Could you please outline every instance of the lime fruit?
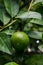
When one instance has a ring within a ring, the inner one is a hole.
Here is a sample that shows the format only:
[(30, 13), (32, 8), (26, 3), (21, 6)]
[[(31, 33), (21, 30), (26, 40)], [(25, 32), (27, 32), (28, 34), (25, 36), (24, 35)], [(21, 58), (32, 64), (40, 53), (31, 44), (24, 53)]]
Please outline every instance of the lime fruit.
[(9, 62), (9, 63), (4, 64), (6, 65), (19, 65), (17, 63), (13, 62)]
[(29, 41), (29, 38), (27, 34), (23, 32), (15, 32), (11, 37), (11, 41), (13, 45), (13, 46), (15, 49), (16, 50), (20, 51), (25, 49), (28, 45)]

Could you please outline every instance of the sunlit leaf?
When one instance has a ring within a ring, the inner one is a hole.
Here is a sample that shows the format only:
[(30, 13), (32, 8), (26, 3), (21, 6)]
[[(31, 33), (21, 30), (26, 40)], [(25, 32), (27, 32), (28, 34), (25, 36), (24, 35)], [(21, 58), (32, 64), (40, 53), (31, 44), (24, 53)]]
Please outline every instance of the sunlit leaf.
[(34, 19), (29, 22), (40, 25), (43, 25), (43, 20)]
[(26, 12), (22, 13), (22, 12), (18, 14), (16, 18), (25, 19), (30, 18), (41, 19), (42, 19), (42, 17), (40, 13), (32, 11), (28, 11), (30, 12)]
[(33, 4), (34, 5), (40, 3), (42, 3), (43, 1), (43, 0), (35, 0)]
[(17, 16), (17, 14), (19, 10), (19, 5), (17, 1), (18, 0), (4, 0), (4, 2), (7, 12), (12, 16), (10, 17), (14, 17), (16, 14)]
[(42, 32), (32, 31), (30, 31), (28, 35), (32, 38), (38, 39), (42, 39)]

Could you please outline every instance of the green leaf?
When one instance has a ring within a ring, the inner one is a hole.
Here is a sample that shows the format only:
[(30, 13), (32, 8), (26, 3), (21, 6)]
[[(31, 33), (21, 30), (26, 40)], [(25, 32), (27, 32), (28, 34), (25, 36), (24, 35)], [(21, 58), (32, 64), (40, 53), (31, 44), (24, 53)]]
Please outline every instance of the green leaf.
[(30, 31), (28, 35), (32, 38), (38, 39), (42, 39), (42, 32), (34, 31)]
[(43, 20), (33, 19), (29, 22), (40, 25), (43, 25)]
[[(28, 33), (33, 26), (33, 24), (32, 23), (28, 23), (24, 26), (24, 27), (23, 31), (27, 33)], [(30, 21), (28, 19), (28, 21), (28, 22)], [(26, 21), (26, 22), (27, 22), (27, 21)]]
[(0, 51), (10, 54), (11, 54), (11, 46), (10, 37), (8, 36), (4, 33), (0, 33)]
[(2, 32), (5, 33), (8, 35), (12, 35), (15, 31), (16, 30), (7, 29)]
[(7, 12), (12, 16), (10, 17), (14, 17), (16, 14), (17, 16), (17, 14), (19, 10), (19, 5), (17, 1), (18, 0), (4, 0), (4, 2)]
[(25, 59), (25, 65), (43, 65), (43, 54), (34, 54), (29, 57)]
[(4, 6), (0, 5), (0, 19), (3, 23), (4, 25), (8, 23), (10, 20), (10, 18), (7, 14), (5, 10)]
[(9, 63), (4, 64), (6, 65), (19, 65), (17, 63), (13, 62), (9, 62)]
[(39, 45), (38, 47), (41, 52), (43, 52), (43, 45)]
[(0, 65), (3, 65), (6, 61), (6, 60), (3, 55), (0, 54)]
[(40, 13), (32, 11), (28, 11), (30, 12), (23, 12), (22, 14), (22, 12), (18, 14), (16, 18), (25, 19), (30, 18), (41, 19), (42, 19), (42, 17)]
[(33, 3), (33, 5), (40, 3), (42, 3), (43, 1), (43, 0), (35, 0)]
[(0, 0), (0, 5), (2, 3), (3, 5), (3, 0)]
[(43, 32), (42, 34), (42, 43), (43, 41)]

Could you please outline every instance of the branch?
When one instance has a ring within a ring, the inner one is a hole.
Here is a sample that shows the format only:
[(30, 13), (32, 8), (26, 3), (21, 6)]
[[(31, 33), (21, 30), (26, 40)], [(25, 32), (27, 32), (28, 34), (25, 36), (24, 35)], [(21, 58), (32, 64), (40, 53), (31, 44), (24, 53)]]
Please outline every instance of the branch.
[(31, 0), (30, 7), (29, 5), (28, 12), (30, 10), (32, 6), (33, 0)]
[(12, 22), (8, 24), (9, 25), (3, 26), (0, 30), (0, 32), (4, 29), (8, 27), (14, 23), (15, 21), (16, 23), (16, 20), (12, 20), (14, 21), (10, 21)]

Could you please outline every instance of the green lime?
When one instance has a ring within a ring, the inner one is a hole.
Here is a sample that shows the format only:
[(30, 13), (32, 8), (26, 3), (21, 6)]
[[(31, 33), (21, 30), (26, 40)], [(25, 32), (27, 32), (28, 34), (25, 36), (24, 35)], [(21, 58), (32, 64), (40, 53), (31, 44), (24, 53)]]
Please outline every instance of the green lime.
[(29, 42), (29, 38), (27, 34), (23, 32), (15, 32), (11, 37), (11, 41), (15, 49), (19, 51), (23, 50), (27, 47)]
[(9, 62), (9, 63), (4, 64), (6, 65), (19, 65), (17, 63), (13, 62)]

